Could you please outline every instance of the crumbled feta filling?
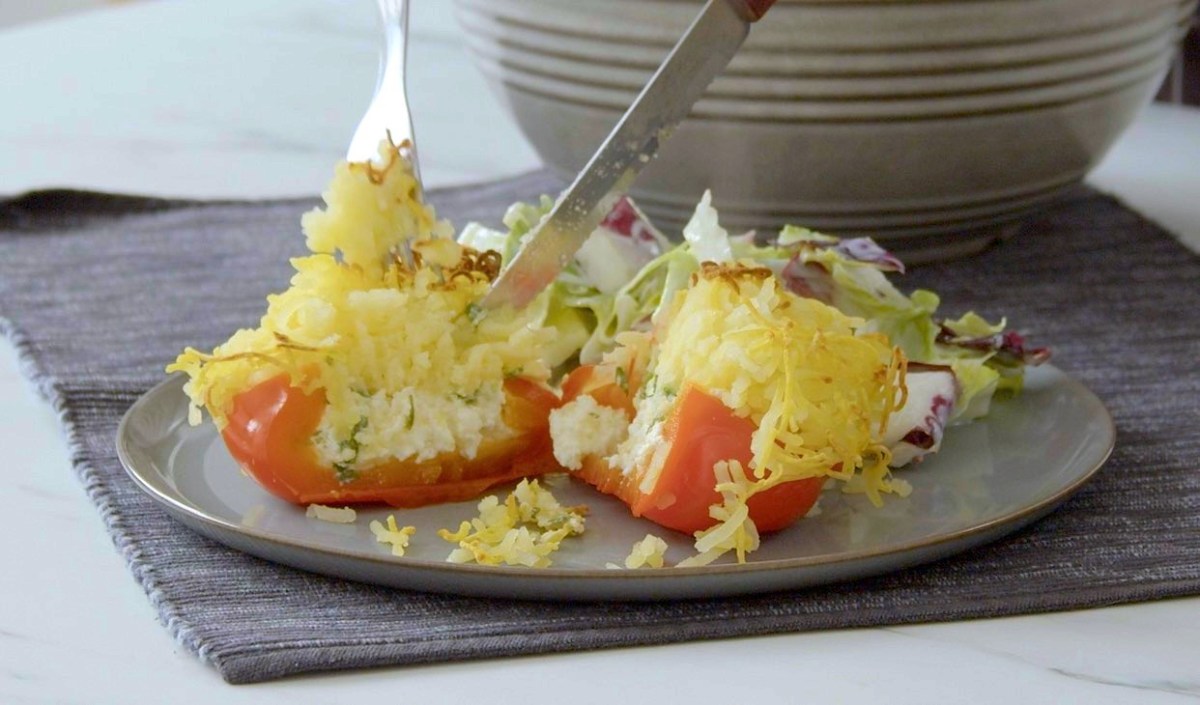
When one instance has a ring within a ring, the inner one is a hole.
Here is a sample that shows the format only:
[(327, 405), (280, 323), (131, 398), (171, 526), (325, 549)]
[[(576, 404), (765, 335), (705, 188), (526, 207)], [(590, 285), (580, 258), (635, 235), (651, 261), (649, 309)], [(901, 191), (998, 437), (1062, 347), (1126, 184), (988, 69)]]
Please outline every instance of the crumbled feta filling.
[(339, 464), (362, 467), (393, 458), (410, 459), (420, 462), (444, 453), (456, 452), (473, 459), (484, 438), (503, 438), (513, 433), (502, 421), (504, 394), (501, 381), (483, 383), (472, 395), (458, 395), (411, 388), (392, 394), (380, 391), (368, 396), (360, 395), (350, 398), (342, 413), (355, 415), (360, 420), (350, 438), (339, 435), (329, 414), (323, 417), (313, 439), (320, 461), (331, 466)]
[(584, 456), (607, 457), (614, 454), (629, 432), (629, 423), (623, 411), (599, 405), (591, 396), (584, 395), (551, 412), (549, 420), (555, 458), (567, 469), (580, 470)]

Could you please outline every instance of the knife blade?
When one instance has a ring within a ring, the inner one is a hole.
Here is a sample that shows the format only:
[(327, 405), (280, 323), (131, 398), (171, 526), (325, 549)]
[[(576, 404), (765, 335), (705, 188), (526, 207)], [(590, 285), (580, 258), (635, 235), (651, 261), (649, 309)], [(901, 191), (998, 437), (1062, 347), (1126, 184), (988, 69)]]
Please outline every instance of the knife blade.
[(561, 195), (480, 303), (481, 308), (522, 307), (553, 281), (628, 188), (668, 136), (686, 116), (716, 75), (725, 68), (746, 38), (750, 25), (765, 14), (776, 0), (709, 0), (574, 182)]

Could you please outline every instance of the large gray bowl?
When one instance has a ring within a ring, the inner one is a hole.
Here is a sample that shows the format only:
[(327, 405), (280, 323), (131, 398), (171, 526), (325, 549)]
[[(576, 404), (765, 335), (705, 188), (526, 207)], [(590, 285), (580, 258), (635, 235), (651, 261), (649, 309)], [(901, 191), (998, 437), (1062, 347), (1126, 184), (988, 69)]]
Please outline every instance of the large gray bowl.
[[(780, 0), (638, 181), (633, 194), (656, 220), (669, 227), (683, 223), (704, 189), (711, 187), (726, 224), (735, 228), (769, 228), (792, 222), (843, 235), (870, 235), (917, 261), (965, 255), (1010, 232), (1017, 218), (1075, 186), (1100, 159), (1159, 85), (1197, 0)], [(697, 12), (699, 0), (455, 0), (474, 57), (544, 161), (567, 177), (580, 169)]]

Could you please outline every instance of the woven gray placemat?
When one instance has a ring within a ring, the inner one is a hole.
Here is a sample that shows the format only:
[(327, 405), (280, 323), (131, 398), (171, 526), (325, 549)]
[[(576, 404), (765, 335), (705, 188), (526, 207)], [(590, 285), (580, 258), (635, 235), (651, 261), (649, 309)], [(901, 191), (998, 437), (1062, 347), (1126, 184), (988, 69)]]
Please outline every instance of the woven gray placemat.
[[(258, 321), (265, 293), (282, 288), (290, 275), (286, 258), (303, 250), (297, 219), (314, 201), (196, 203), (53, 190), (0, 202), (0, 324), (17, 346), (31, 376), (59, 412), (71, 444), (73, 463), (119, 549), (172, 633), (231, 682), (254, 682), (310, 671), (429, 662), (794, 631), (948, 620), (1059, 610), (1200, 593), (1200, 260), (1162, 230), (1107, 196), (1085, 191), (1027, 222), (1022, 236), (969, 260), (917, 269), (901, 285), (937, 288), (949, 312), (973, 308), (988, 316), (1004, 315), (1056, 351), (1056, 363), (1104, 398), (1118, 425), (1118, 449), (1096, 479), (1054, 514), (1008, 539), (929, 566), (848, 584), (745, 598), (649, 604), (548, 604), (461, 598), (379, 588), (299, 572), (248, 556), (202, 538), (173, 521), (127, 479), (116, 457), (113, 440), (118, 419), (137, 396), (162, 378), (162, 367), (186, 344), (211, 348), (235, 329)], [(556, 190), (559, 184), (537, 174), (493, 184), (434, 192), (431, 199), (456, 222), (494, 219), (510, 201)]]

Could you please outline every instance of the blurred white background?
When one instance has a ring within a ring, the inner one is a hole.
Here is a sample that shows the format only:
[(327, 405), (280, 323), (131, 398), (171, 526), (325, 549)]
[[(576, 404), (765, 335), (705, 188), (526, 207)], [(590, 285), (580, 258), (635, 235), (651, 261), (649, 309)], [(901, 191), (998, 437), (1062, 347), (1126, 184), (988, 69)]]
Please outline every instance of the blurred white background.
[[(1200, 11), (1198, 11), (1192, 30), (1157, 98), (1161, 102), (1180, 104), (1200, 105)], [(51, 18), (74, 12), (89, 11), (105, 7), (149, 0), (37, 0), (31, 3), (15, 0), (2, 0), (0, 4), (0, 29)]]
[(21, 24), (44, 19), (77, 11), (83, 11), (120, 3), (127, 0), (38, 0), (34, 2), (6, 1), (0, 3), (0, 28)]

